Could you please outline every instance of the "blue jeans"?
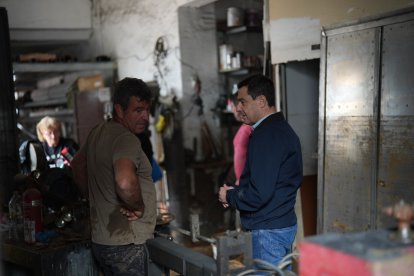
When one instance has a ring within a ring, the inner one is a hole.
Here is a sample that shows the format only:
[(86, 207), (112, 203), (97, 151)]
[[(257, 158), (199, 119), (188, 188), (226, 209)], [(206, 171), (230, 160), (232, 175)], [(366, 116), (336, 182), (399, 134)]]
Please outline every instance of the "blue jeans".
[[(297, 229), (297, 224), (289, 227), (278, 229), (267, 229), (251, 230), (252, 237), (253, 253), (253, 259), (259, 259), (277, 266), (284, 256), (290, 254), (293, 242), (294, 241)], [(264, 269), (265, 267), (259, 263), (256, 263), (256, 267), (260, 269)], [(291, 265), (287, 268), (290, 269)]]
[(136, 275), (143, 276), (147, 275), (147, 250), (145, 244), (139, 245), (131, 244), (127, 245), (113, 246), (102, 245), (94, 243), (92, 243), (92, 250), (93, 254), (98, 262), (101, 269), (105, 276), (125, 276)]

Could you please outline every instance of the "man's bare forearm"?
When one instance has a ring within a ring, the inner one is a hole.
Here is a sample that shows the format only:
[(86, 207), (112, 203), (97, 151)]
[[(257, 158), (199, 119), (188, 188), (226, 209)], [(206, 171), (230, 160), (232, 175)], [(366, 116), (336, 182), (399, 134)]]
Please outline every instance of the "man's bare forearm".
[(141, 211), (139, 212), (144, 212), (145, 206), (143, 200), (138, 178), (136, 175), (132, 175), (128, 179), (124, 179), (117, 181), (116, 189), (117, 193), (120, 198), (124, 203), (126, 207), (132, 210)]
[(137, 211), (144, 212), (145, 207), (142, 196), (138, 175), (137, 177), (136, 172), (136, 168), (134, 163), (128, 159), (119, 159), (114, 164), (116, 187), (116, 192), (127, 208)]

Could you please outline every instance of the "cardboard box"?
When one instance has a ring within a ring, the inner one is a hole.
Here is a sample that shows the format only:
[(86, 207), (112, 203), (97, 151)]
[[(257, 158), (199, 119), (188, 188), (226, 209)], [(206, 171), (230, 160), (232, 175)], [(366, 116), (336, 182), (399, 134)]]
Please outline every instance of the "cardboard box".
[(77, 89), (80, 91), (89, 91), (104, 87), (104, 80), (102, 75), (100, 74), (96, 75), (89, 76), (79, 77), (77, 81)]

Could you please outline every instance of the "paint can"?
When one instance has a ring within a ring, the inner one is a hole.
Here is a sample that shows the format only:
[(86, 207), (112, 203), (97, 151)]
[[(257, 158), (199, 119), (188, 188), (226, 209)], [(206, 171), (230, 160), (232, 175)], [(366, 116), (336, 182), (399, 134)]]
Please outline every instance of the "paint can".
[(227, 27), (235, 27), (243, 25), (244, 17), (243, 11), (241, 8), (233, 7), (229, 7), (227, 10)]

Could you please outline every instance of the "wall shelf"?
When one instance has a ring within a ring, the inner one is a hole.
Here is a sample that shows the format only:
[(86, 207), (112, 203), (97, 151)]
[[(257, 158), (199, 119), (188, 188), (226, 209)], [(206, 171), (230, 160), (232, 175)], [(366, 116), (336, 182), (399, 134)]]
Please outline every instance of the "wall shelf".
[(217, 26), (217, 32), (219, 32), (223, 33), (227, 35), (231, 34), (246, 33), (263, 33), (262, 26), (248, 26), (244, 25), (242, 26), (233, 27), (221, 26)]
[[(23, 117), (19, 118), (19, 122), (23, 124), (37, 124), (41, 118), (42, 118), (47, 115), (51, 115), (50, 113), (52, 112), (48, 111), (44, 111), (42, 112), (31, 112), (28, 117)], [(54, 110), (53, 113), (53, 117), (55, 117), (62, 121), (67, 122), (73, 122), (75, 121), (74, 117), (73, 119), (74, 111), (70, 109), (61, 109), (59, 110)]]
[(257, 73), (261, 72), (262, 68), (250, 67), (246, 67), (244, 68), (234, 68), (222, 70), (219, 70), (219, 73), (222, 74), (226, 74), (234, 76), (239, 76), (246, 75), (252, 73)]
[(54, 100), (48, 100), (44, 101), (28, 102), (18, 108), (28, 108), (41, 107), (52, 106), (61, 105), (65, 105), (67, 104), (67, 100), (58, 99)]
[(99, 70), (114, 70), (116, 65), (112, 62), (67, 62), (45, 63), (27, 63), (13, 62), (13, 69), (14, 73), (26, 73), (49, 72), (67, 72), (78, 71)]
[(245, 68), (230, 68), (232, 69), (228, 69), (220, 70), (219, 73), (224, 74), (236, 75), (240, 75), (247, 74), (249, 71), (249, 69)]
[(256, 33), (254, 32), (261, 33), (262, 33), (262, 27), (260, 26), (253, 27), (247, 26), (239, 26), (237, 27), (233, 27), (229, 28), (224, 32), (227, 34), (247, 33), (251, 32), (252, 33)]

